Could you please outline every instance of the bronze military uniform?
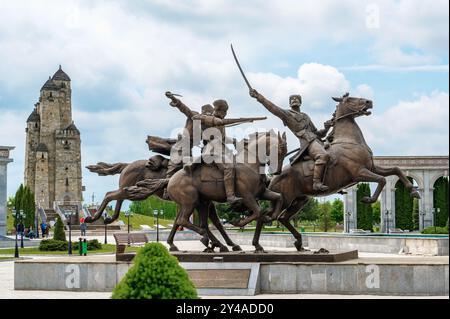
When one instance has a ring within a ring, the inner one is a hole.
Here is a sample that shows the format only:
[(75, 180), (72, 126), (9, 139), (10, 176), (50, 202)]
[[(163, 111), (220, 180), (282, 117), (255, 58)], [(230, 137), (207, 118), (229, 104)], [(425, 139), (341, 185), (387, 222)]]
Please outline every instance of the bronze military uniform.
[(301, 98), (299, 95), (292, 95), (289, 100), (291, 105), (291, 110), (286, 110), (277, 106), (260, 94), (255, 90), (251, 90), (250, 93), (252, 97), (254, 97), (272, 113), (281, 119), (285, 125), (294, 133), (299, 140), (300, 144), (300, 149), (291, 159), (291, 164), (292, 164), (299, 160), (306, 151), (314, 159), (315, 163), (313, 178), (313, 189), (319, 191), (324, 191), (328, 189), (328, 187), (322, 183), (324, 170), (329, 159), (329, 156), (324, 148), (320, 138), (323, 138), (327, 134), (330, 124), (326, 122), (325, 129), (321, 130), (317, 130), (317, 129), (307, 114), (300, 112)]

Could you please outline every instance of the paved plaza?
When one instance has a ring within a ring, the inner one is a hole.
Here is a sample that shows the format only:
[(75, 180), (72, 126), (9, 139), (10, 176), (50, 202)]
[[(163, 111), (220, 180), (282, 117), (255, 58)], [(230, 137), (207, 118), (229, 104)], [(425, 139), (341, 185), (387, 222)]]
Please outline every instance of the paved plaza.
[[(57, 291), (26, 291), (14, 290), (14, 261), (2, 261), (0, 264), (0, 299), (20, 299), (24, 298), (41, 299), (103, 299), (110, 298), (111, 292), (79, 292)], [(245, 299), (259, 298), (266, 299), (368, 299), (395, 299), (399, 298), (414, 299), (448, 299), (449, 296), (416, 297), (408, 296), (385, 296), (363, 295), (340, 295), (332, 294), (328, 295), (306, 294), (261, 294), (254, 296), (202, 296), (202, 298), (209, 299), (230, 299), (234, 298)], [(421, 262), (448, 263), (448, 256), (418, 256), (368, 253), (359, 253), (360, 258), (364, 260), (368, 259), (373, 260), (382, 260), (386, 262)], [(181, 241), (176, 243), (181, 250), (192, 251), (198, 251), (202, 249), (202, 245), (197, 241)], [(23, 258), (44, 259), (55, 259), (66, 260), (74, 257), (62, 256), (20, 256)], [(266, 250), (287, 251), (294, 251), (294, 248), (273, 248), (267, 247)], [(251, 246), (240, 246), (246, 251), (251, 252), (254, 248)], [(104, 258), (113, 259), (113, 255), (104, 255)], [(107, 239), (110, 244), (114, 242), (112, 237)], [(102, 242), (102, 238), (99, 235), (98, 239)]]

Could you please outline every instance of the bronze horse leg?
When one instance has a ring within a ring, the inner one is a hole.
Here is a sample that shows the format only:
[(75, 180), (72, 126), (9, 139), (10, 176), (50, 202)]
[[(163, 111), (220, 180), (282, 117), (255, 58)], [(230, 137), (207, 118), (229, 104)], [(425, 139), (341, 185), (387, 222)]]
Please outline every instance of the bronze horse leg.
[[(280, 222), (287, 227), (287, 228), (296, 239), (295, 246), (298, 251), (303, 251), (304, 249), (302, 245), (302, 237), (300, 233), (295, 229), (290, 222), (290, 219), (298, 213), (304, 206), (308, 202), (309, 198), (308, 196), (303, 196), (294, 200), (292, 204), (284, 211), (279, 219)], [(262, 219), (259, 219), (257, 224), (252, 243), (255, 247), (255, 252), (264, 252), (263, 247), (259, 244), (260, 236), (262, 229), (263, 222)]]
[(227, 247), (220, 242), (214, 235), (211, 231), (208, 226), (208, 219), (210, 210), (209, 207), (209, 203), (206, 203), (202, 202), (198, 205), (197, 209), (200, 217), (200, 226), (204, 229), (205, 229), (211, 242), (211, 247), (207, 247), (205, 251), (206, 252), (214, 252), (214, 247), (218, 247), (220, 248), (220, 252), (227, 252), (229, 251)]
[(296, 240), (294, 244), (298, 252), (299, 251), (304, 251), (302, 243), (302, 236), (295, 228), (290, 222), (293, 217), (298, 214), (301, 209), (306, 205), (309, 200), (309, 197), (305, 196), (301, 198), (297, 198), (293, 204), (283, 213), (279, 219), (280, 222), (289, 230)]
[(110, 202), (114, 200), (118, 200), (116, 201), (122, 200), (122, 202), (125, 198), (124, 199), (123, 189), (107, 192), (100, 206), (100, 207), (95, 214), (94, 217), (90, 216), (86, 217), (85, 222), (87, 223), (91, 223), (97, 220), (101, 217), (104, 210), (108, 204)]
[(105, 224), (109, 224), (113, 222), (117, 219), (118, 219), (119, 215), (120, 215), (120, 211), (122, 204), (124, 200), (117, 200), (114, 213), (113, 216), (105, 218), (104, 221)]
[(191, 223), (189, 219), (193, 212), (194, 211), (195, 205), (191, 204), (182, 204), (179, 212), (178, 215), (177, 221), (178, 225), (185, 227), (199, 234), (203, 238), (200, 240), (207, 248), (209, 245), (209, 239), (207, 230), (203, 228)]
[(179, 226), (178, 222), (178, 214), (175, 219), (170, 233), (167, 240), (167, 244), (170, 246), (169, 251), (178, 251), (178, 249), (174, 244), (173, 245), (174, 237)]
[(394, 175), (398, 176), (401, 181), (410, 192), (410, 196), (416, 198), (420, 199), (420, 195), (418, 191), (415, 189), (413, 185), (404, 174), (398, 167), (386, 168), (381, 167), (374, 165), (373, 172), (382, 176), (389, 176)]
[(376, 189), (374, 193), (371, 197), (367, 196), (363, 197), (360, 202), (367, 204), (371, 204), (376, 202), (380, 194), (386, 183), (386, 179), (382, 176), (374, 173), (372, 172), (368, 169), (364, 168), (359, 171), (357, 177), (356, 175), (355, 181), (360, 182), (374, 182), (378, 184)]
[(217, 214), (214, 204), (210, 202), (208, 208), (209, 206), (209, 218), (213, 224), (220, 233), (228, 246), (231, 246), (233, 251), (242, 251), (242, 248), (238, 245), (233, 242), (228, 235), (225, 230)]

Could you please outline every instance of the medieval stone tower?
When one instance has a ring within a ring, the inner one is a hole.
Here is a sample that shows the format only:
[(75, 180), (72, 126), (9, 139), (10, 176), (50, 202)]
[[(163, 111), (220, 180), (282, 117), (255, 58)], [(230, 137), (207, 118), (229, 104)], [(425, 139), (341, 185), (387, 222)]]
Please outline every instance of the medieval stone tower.
[(40, 91), (39, 101), (35, 104), (35, 108), (27, 119), (26, 138), (25, 171), (25, 185), (28, 185), (35, 194), (37, 204), (45, 209), (52, 209), (55, 202), (69, 204), (80, 203), (82, 199), (82, 188), (80, 134), (72, 119), (71, 92), (71, 81), (68, 75), (62, 70), (60, 66), (56, 73), (45, 82)]

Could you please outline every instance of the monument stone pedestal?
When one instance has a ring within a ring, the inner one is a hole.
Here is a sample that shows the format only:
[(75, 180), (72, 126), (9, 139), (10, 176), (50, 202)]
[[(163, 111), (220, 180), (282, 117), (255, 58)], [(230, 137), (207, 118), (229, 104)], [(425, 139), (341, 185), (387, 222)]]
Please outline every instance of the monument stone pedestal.
[(10, 150), (12, 150), (16, 147), (6, 146), (0, 146), (0, 236), (5, 236), (7, 231), (7, 165), (14, 160), (9, 157)]

